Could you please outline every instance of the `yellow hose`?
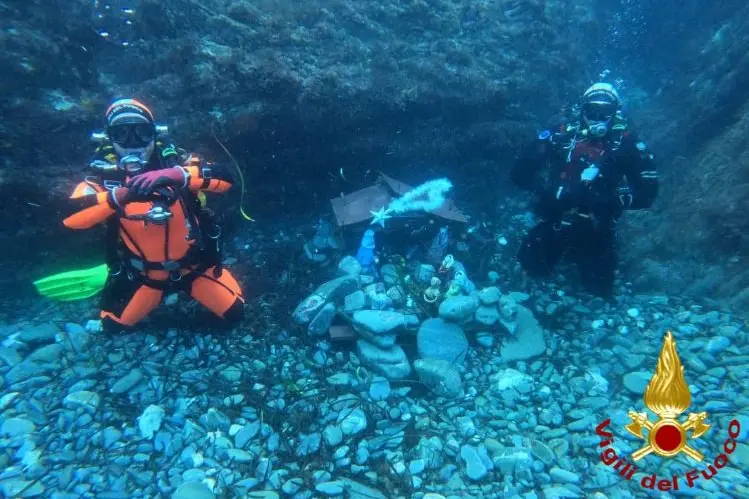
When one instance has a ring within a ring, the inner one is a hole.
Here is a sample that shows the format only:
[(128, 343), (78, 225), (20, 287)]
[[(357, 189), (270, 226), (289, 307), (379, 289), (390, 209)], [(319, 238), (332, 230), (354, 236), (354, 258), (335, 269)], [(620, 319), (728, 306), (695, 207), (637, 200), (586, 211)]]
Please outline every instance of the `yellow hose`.
[(245, 193), (245, 187), (244, 178), (241, 169), (233, 156), (220, 140), (217, 137), (214, 130), (213, 125), (211, 125), (211, 130), (213, 137), (223, 150), (229, 156), (232, 161), (239, 176), (240, 180), (241, 187), (240, 204), (240, 213), (246, 220), (250, 221), (255, 222), (255, 220), (245, 213), (243, 205), (243, 201)]

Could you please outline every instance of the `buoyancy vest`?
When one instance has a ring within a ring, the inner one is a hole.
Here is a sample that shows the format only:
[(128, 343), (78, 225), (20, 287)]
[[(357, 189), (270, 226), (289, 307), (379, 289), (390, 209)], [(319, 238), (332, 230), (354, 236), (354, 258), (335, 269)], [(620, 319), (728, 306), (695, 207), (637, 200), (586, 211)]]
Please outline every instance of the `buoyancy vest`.
[[(206, 262), (214, 265), (219, 263), (217, 233), (213, 218), (203, 207), (205, 199), (190, 191), (183, 191), (170, 203), (155, 201), (128, 203), (120, 212), (107, 219), (106, 254), (107, 263), (112, 267), (122, 264), (141, 272), (152, 270), (169, 270), (197, 265)], [(105, 191), (126, 184), (126, 177), (119, 171), (102, 169), (78, 184), (71, 198)], [(149, 220), (146, 215), (157, 207), (165, 211), (165, 218), (158, 223)], [(197, 156), (189, 156), (183, 167), (196, 166)], [(153, 156), (161, 156), (162, 147), (158, 144)]]

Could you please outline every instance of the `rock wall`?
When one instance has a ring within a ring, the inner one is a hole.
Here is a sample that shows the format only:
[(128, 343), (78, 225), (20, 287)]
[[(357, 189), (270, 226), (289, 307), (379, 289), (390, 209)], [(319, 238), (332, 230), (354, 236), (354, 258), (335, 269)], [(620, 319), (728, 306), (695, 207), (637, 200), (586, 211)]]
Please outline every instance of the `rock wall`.
[(569, 102), (611, 61), (625, 69), (642, 88), (629, 90), (634, 117), (658, 154), (664, 178), (662, 195), (651, 213), (630, 214), (623, 230), (625, 272), (639, 290), (687, 291), (717, 297), (736, 296), (749, 282), (742, 269), (746, 251), (746, 167), (747, 90), (743, 83), (749, 77), (747, 6), (722, 3), (706, 10), (698, 1), (675, 4), (664, 2), (636, 4), (650, 24), (627, 31), (609, 29), (632, 4), (615, 7), (590, 1), (523, 0), (464, 2), (445, 0), (398, 2), (336, 0), (322, 2), (213, 0), (113, 1), (108, 11), (87, 0), (31, 0), (25, 3), (0, 1), (0, 14), (7, 25), (0, 35), (2, 82), (0, 139), (3, 258), (17, 258), (16, 248), (58, 240), (62, 234), (56, 217), (89, 152), (88, 133), (100, 125), (102, 110), (112, 98), (134, 94), (147, 101), (172, 129), (177, 142), (219, 159), (225, 159), (212, 134), (223, 140), (242, 165), (251, 191), (248, 209), (260, 218), (328, 210), (328, 198), (361, 186), (377, 168), (415, 182), (446, 173), (456, 182), (456, 194), (492, 216), (496, 197), (514, 195), (503, 174), (521, 140)]
[[(22, 6), (0, 3), (4, 17), (12, 19), (16, 26), (4, 35), (3, 67), (19, 79), (2, 83), (10, 118), (2, 126), (8, 171), (30, 164), (42, 166), (80, 165), (86, 156), (86, 133), (100, 122), (101, 111), (114, 96), (137, 95), (153, 106), (158, 116), (170, 124), (180, 142), (217, 151), (211, 128), (249, 165), (250, 178), (270, 190), (269, 198), (283, 185), (287, 197), (294, 198), (294, 184), (278, 177), (280, 172), (304, 171), (305, 180), (320, 178), (320, 183), (297, 191), (308, 201), (312, 190), (326, 196), (327, 173), (343, 166), (361, 170), (427, 161), (453, 168), (459, 162), (476, 162), (475, 144), (482, 143), (487, 158), (507, 151), (520, 130), (550, 108), (556, 110), (587, 82), (583, 62), (589, 50), (577, 42), (597, 32), (591, 1), (575, 3), (532, 0), (505, 0), (494, 2), (415, 1), (411, 2), (341, 1), (336, 2), (143, 0), (129, 19), (133, 25), (123, 35), (120, 14), (96, 9), (90, 2), (43, 2), (36, 0)], [(73, 23), (52, 22), (73, 15)], [(125, 4), (113, 1), (113, 9)]]
[(726, 15), (703, 29), (683, 50), (690, 55), (677, 68), (682, 74), (666, 81), (650, 102), (650, 109), (641, 121), (656, 148), (660, 149), (659, 164), (664, 174), (660, 197), (652, 212), (630, 216), (623, 239), (629, 242), (624, 249), (628, 264), (627, 273), (640, 290), (659, 289), (703, 298), (725, 300), (739, 310), (749, 305), (749, 271), (746, 263), (749, 256), (749, 225), (746, 214), (749, 210), (749, 91), (745, 82), (749, 80), (749, 6), (743, 6), (730, 16)]

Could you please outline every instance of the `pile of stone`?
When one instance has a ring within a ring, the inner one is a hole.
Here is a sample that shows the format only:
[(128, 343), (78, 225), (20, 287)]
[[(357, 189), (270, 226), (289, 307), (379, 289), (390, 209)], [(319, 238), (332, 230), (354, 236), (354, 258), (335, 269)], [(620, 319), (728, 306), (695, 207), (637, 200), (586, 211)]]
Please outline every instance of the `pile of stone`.
[[(348, 256), (339, 261), (338, 270), (340, 276), (321, 285), (295, 308), (293, 315), (295, 322), (307, 326), (308, 335), (315, 337), (326, 336), (337, 321), (349, 325), (361, 363), (376, 373), (390, 380), (406, 379), (415, 371), (422, 382), (440, 396), (463, 397), (461, 377), (470, 340), (486, 348), (492, 348), (496, 339), (501, 343), (499, 354), (505, 362), (530, 359), (545, 353), (546, 347), (543, 330), (531, 311), (521, 304), (529, 297), (521, 293), (502, 294), (497, 286), (492, 286), (479, 290), (462, 288), (460, 293), (445, 297), (438, 306), (434, 317), (425, 316), (424, 308), (413, 305), (419, 298), (407, 293), (406, 282), (429, 283), (436, 271), (431, 265), (419, 265), (414, 275), (401, 275), (393, 264), (385, 264), (375, 273), (365, 273), (356, 258)], [(399, 337), (416, 334), (418, 358), (410, 360), (399, 343)]]

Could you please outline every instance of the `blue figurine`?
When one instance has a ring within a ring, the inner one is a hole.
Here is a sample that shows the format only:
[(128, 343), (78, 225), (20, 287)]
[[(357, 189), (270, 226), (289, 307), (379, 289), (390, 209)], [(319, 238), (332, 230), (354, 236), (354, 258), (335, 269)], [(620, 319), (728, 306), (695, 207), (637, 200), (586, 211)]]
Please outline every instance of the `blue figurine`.
[(449, 238), (448, 227), (445, 226), (440, 228), (439, 232), (435, 236), (432, 241), (427, 253), (428, 259), (431, 263), (438, 264), (442, 261), (449, 243)]
[(375, 232), (371, 229), (367, 229), (362, 237), (359, 248), (356, 255), (356, 259), (360, 264), (365, 272), (370, 271), (374, 260), (375, 244)]

